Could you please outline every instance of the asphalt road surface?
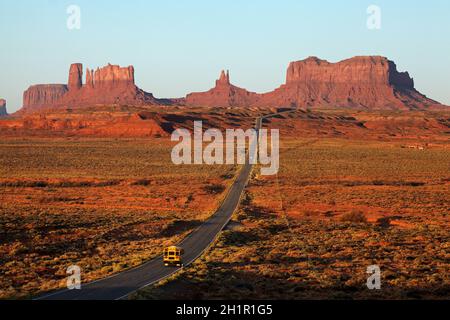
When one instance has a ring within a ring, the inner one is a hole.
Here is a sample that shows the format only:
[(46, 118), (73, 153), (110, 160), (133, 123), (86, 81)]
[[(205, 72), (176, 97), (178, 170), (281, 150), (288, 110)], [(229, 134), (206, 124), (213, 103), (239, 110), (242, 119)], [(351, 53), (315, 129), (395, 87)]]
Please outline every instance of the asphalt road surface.
[[(125, 298), (132, 293), (142, 288), (156, 283), (176, 273), (181, 268), (171, 267), (165, 267), (162, 260), (162, 255), (147, 262), (140, 266), (97, 281), (82, 285), (80, 290), (62, 290), (39, 297), (35, 300), (115, 300)], [(209, 247), (228, 223), (238, 206), (252, 169), (252, 165), (247, 162), (240, 171), (239, 175), (231, 187), (224, 201), (215, 213), (204, 223), (181, 242), (179, 246), (183, 248), (185, 253), (183, 257), (184, 265), (189, 265), (202, 255)], [(258, 118), (255, 126), (258, 131), (261, 127), (262, 119)]]

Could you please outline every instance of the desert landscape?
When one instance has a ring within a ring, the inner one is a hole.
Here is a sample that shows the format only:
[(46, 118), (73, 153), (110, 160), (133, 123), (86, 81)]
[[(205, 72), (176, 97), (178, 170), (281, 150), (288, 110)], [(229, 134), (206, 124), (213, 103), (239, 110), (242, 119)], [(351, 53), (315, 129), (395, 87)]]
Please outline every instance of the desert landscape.
[[(178, 243), (210, 218), (223, 201), (241, 170), (241, 165), (211, 165), (177, 166), (171, 160), (171, 133), (178, 128), (192, 130), (194, 121), (202, 121), (206, 129), (252, 128), (256, 118), (271, 114), (263, 122), (263, 128), (280, 129), (280, 170), (276, 176), (262, 176), (254, 169), (232, 221), (203, 255), (190, 266), (153, 286), (141, 290), (130, 297), (137, 299), (448, 299), (450, 295), (449, 263), (450, 189), (450, 109), (417, 91), (409, 74), (398, 71), (394, 62), (379, 56), (359, 56), (335, 63), (312, 57), (289, 64), (285, 83), (269, 93), (255, 93), (233, 85), (229, 71), (222, 71), (212, 90), (188, 94), (182, 98), (158, 98), (135, 85), (134, 66), (124, 67), (109, 64), (95, 70), (87, 69), (84, 81), (82, 63), (70, 65), (68, 83), (33, 85), (23, 93), (23, 108), (7, 116), (5, 100), (0, 103), (0, 250), (0, 299), (32, 298), (66, 286), (66, 268), (77, 263), (83, 270), (83, 281), (89, 282), (128, 270), (160, 255), (164, 247)], [(366, 268), (374, 263), (383, 269), (383, 291), (369, 291), (366, 286)]]
[[(449, 179), (450, 151), (445, 127), (430, 125), (419, 129), (418, 123), (441, 123), (441, 117), (448, 119), (448, 113), (412, 113), (405, 118), (404, 113), (339, 111), (334, 110), (318, 112), (294, 112), (270, 121), (266, 126), (281, 128), (280, 173), (273, 177), (263, 177), (255, 173), (247, 188), (239, 210), (227, 228), (207, 254), (190, 268), (155, 287), (144, 289), (131, 297), (135, 299), (267, 299), (271, 300), (350, 299), (447, 299), (450, 291), (449, 260), (450, 183)], [(377, 263), (384, 270), (382, 278), (383, 290), (371, 291), (366, 288), (366, 267)], [(390, 132), (386, 127), (396, 127)]]
[(65, 286), (66, 268), (75, 261), (84, 270), (87, 281), (97, 279), (140, 264), (159, 254), (162, 247), (177, 242), (204, 221), (213, 211), (231, 182), (238, 167), (228, 166), (184, 168), (170, 164), (170, 142), (165, 139), (145, 140), (76, 139), (20, 138), (1, 141), (0, 189), (1, 219), (1, 298), (27, 298), (34, 294)]

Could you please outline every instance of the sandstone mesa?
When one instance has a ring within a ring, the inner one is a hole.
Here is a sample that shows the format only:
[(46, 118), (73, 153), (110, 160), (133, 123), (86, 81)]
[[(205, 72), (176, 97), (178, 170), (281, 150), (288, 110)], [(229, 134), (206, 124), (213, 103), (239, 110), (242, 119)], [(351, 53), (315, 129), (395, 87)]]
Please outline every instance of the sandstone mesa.
[(97, 70), (86, 69), (86, 77), (83, 85), (83, 65), (79, 63), (72, 64), (69, 71), (68, 84), (56, 84), (34, 85), (23, 93), (23, 111), (38, 111), (48, 108), (78, 107), (98, 105), (176, 105), (218, 107), (294, 107), (298, 108), (321, 107), (405, 110), (425, 109), (440, 104), (417, 91), (414, 86), (414, 81), (407, 72), (399, 72), (394, 62), (380, 56), (360, 56), (334, 63), (314, 57), (290, 63), (287, 71), (286, 82), (272, 92), (259, 94), (231, 84), (229, 72), (222, 72), (214, 87), (208, 91), (187, 94), (186, 98), (174, 99), (158, 99), (136, 86), (133, 66), (125, 67), (110, 64)]

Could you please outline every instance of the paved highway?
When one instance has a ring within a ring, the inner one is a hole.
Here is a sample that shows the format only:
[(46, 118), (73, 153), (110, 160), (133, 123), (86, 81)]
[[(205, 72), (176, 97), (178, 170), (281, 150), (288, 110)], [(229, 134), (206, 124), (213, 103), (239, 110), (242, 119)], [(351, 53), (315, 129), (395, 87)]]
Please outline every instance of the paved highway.
[[(176, 273), (181, 268), (169, 267), (164, 267), (161, 256), (149, 261), (140, 266), (97, 281), (82, 285), (81, 290), (62, 290), (39, 297), (35, 300), (115, 300), (125, 298), (132, 293), (142, 288), (156, 283)], [(252, 165), (247, 162), (241, 170), (220, 207), (210, 218), (194, 231), (179, 244), (185, 251), (183, 258), (184, 264), (186, 266), (192, 263), (204, 253), (215, 240), (230, 220), (234, 212), (238, 206), (252, 169)], [(256, 128), (259, 132), (262, 124), (261, 117), (256, 120)]]

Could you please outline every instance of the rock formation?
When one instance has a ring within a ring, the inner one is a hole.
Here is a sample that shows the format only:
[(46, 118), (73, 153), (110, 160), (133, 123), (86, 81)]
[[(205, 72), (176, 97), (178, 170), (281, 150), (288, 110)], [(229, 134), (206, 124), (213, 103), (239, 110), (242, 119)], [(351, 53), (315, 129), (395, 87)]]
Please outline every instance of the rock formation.
[(220, 77), (216, 82), (216, 86), (207, 92), (199, 93), (192, 93), (186, 96), (186, 105), (191, 106), (204, 106), (217, 107), (240, 106), (247, 107), (245, 106), (250, 106), (258, 100), (258, 96), (257, 94), (235, 86), (230, 83), (230, 79), (229, 72), (222, 71)]
[(438, 103), (427, 98), (414, 89), (414, 82), (407, 72), (403, 73), (398, 72), (395, 63), (383, 57), (372, 56), (368, 57), (357, 57), (336, 63), (332, 63), (312, 57), (302, 61), (292, 62), (287, 71), (286, 83), (276, 90), (270, 93), (264, 94), (258, 104), (275, 106), (282, 105), (294, 105), (300, 107), (329, 106), (334, 107), (353, 107), (373, 109), (410, 109), (426, 107)]
[(7, 115), (6, 104), (6, 100), (2, 99), (0, 99), (0, 117), (5, 116)]
[(384, 57), (376, 56), (361, 56), (334, 63), (312, 57), (289, 64), (286, 77), (286, 83), (270, 93), (257, 94), (231, 84), (229, 72), (222, 71), (215, 87), (208, 91), (188, 94), (185, 99), (157, 99), (151, 94), (140, 89), (135, 85), (134, 68), (130, 66), (125, 68), (109, 64), (105, 67), (94, 70), (86, 69), (86, 83), (82, 84), (83, 68), (82, 64), (73, 64), (70, 68), (68, 84), (31, 86), (24, 94), (24, 111), (42, 110), (42, 108), (75, 107), (98, 105), (177, 105), (223, 107), (325, 107), (379, 109), (422, 109), (435, 106), (439, 104), (418, 92), (414, 87), (414, 82), (407, 72), (398, 72), (395, 63)]
[(68, 91), (68, 86), (61, 84), (49, 84), (47, 85), (35, 85), (30, 87), (24, 92), (23, 97), (23, 107), (24, 111), (28, 111), (39, 110), (46, 107), (52, 106), (57, 104)]
[(94, 70), (86, 69), (86, 85), (82, 83), (83, 69), (82, 64), (77, 63), (70, 66), (68, 85), (61, 84), (53, 85), (40, 85), (32, 86), (24, 93), (23, 106), (23, 111), (37, 111), (47, 108), (52, 109), (60, 107), (76, 107), (96, 105), (100, 104), (105, 105), (115, 104), (120, 105), (168, 104), (171, 101), (155, 99), (152, 94), (139, 89), (135, 84), (134, 69), (132, 66), (123, 68), (119, 66), (109, 64), (105, 67)]
[(79, 90), (69, 90), (68, 94), (64, 96), (59, 104), (72, 107), (101, 104), (106, 105), (110, 104), (125, 105), (161, 104), (165, 102), (154, 98), (152, 94), (143, 91), (135, 85), (134, 70), (132, 66), (126, 67), (122, 67), (109, 64), (102, 68), (95, 70), (86, 69), (86, 84)]
[(290, 63), (287, 72), (286, 83), (279, 88), (271, 92), (263, 94), (252, 93), (230, 84), (229, 75), (222, 72), (220, 79), (216, 81), (216, 87), (207, 92), (190, 94), (186, 98), (187, 105), (220, 106), (243, 106), (272, 107), (293, 106), (302, 108), (309, 107), (331, 107), (381, 109), (422, 109), (439, 103), (419, 93), (414, 87), (414, 82), (407, 72), (398, 72), (395, 63), (383, 57), (375, 56), (357, 57), (336, 63), (332, 63), (313, 57), (304, 60)]
[(94, 83), (94, 87), (106, 87), (129, 86), (134, 86), (135, 82), (134, 75), (134, 67), (130, 66), (125, 68), (122, 68), (116, 65), (107, 64), (109, 65), (102, 68), (98, 68), (94, 73), (92, 69), (90, 74), (93, 74)]
[(86, 71), (86, 87), (89, 88), (93, 88), (94, 86), (94, 74), (93, 70), (91, 70), (87, 68)]
[(224, 70), (223, 69), (219, 78), (216, 82), (216, 87), (221, 86), (229, 86), (230, 84), (230, 78), (228, 69), (226, 74)]
[(82, 84), (83, 68), (82, 64), (78, 63), (71, 65), (69, 73), (68, 87), (70, 91), (73, 91), (78, 90), (82, 88)]

